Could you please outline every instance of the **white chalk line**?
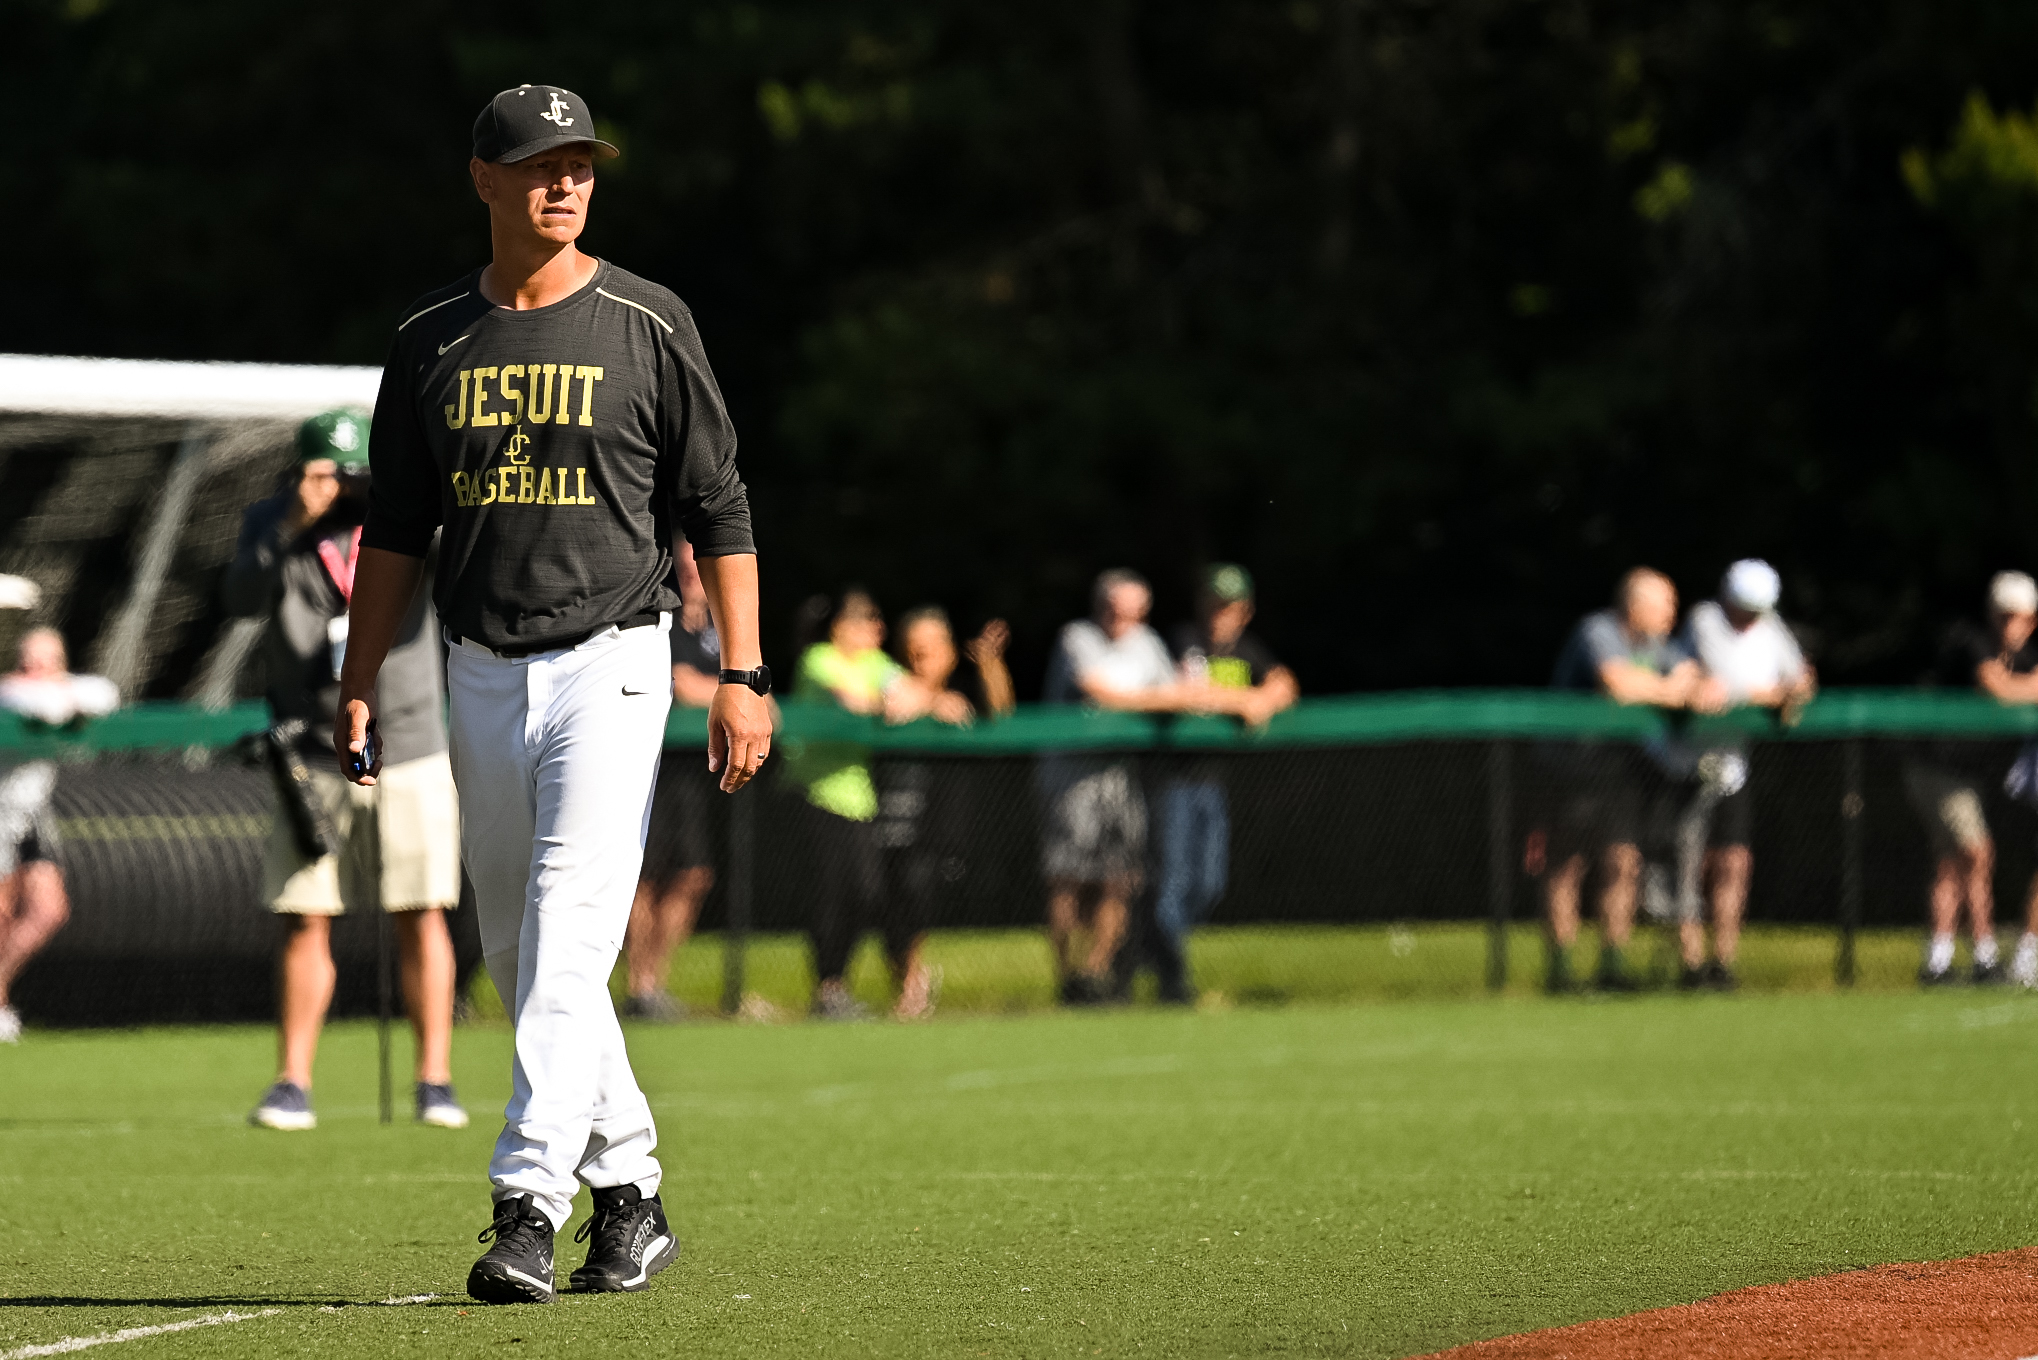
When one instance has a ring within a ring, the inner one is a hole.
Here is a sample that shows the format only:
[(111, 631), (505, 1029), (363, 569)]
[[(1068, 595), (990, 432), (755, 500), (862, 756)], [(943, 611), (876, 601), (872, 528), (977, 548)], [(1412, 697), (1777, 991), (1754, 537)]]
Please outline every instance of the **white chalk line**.
[[(250, 1313), (225, 1312), (172, 1323), (136, 1327), (84, 1337), (63, 1338), (54, 1342), (28, 1346), (0, 1353), (0, 1360), (35, 1360), (39, 1357), (67, 1354), (99, 1346), (119, 1343), (198, 1328), (258, 1319), (279, 1314), (281, 1309), (269, 1308)], [(365, 1306), (405, 1306), (432, 1302), (441, 1296), (433, 1293), (388, 1298)], [(320, 1311), (339, 1312), (341, 1308), (328, 1306)]]
[(435, 1292), (398, 1297), (394, 1296), (381, 1301), (358, 1305), (354, 1304), (322, 1305), (319, 1311), (327, 1313), (337, 1313), (356, 1306), (378, 1307), (387, 1306), (406, 1306), (427, 1303), (440, 1298)]
[(229, 1324), (275, 1315), (283, 1310), (271, 1308), (249, 1313), (224, 1312), (172, 1323), (135, 1327), (84, 1337), (67, 1337), (54, 1342), (28, 1346), (0, 1353), (0, 1360), (27, 1360), (76, 1352), (99, 1346), (120, 1343), (203, 1327)]

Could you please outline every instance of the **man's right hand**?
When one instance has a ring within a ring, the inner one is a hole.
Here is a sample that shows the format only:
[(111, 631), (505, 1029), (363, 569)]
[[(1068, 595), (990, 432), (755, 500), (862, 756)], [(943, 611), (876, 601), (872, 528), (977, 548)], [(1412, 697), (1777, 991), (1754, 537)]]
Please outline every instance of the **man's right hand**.
[(336, 713), (333, 744), (343, 775), (361, 786), (373, 786), (382, 766), (381, 754), (378, 749), (373, 765), (359, 778), (352, 774), (352, 757), (365, 749), (369, 725), (373, 718), (371, 706), (363, 700), (355, 699), (342, 702)]
[(285, 513), (285, 526), (291, 536), (295, 537), (324, 517), (338, 496), (340, 489), (336, 464), (331, 459), (319, 459), (304, 463), (294, 497)]

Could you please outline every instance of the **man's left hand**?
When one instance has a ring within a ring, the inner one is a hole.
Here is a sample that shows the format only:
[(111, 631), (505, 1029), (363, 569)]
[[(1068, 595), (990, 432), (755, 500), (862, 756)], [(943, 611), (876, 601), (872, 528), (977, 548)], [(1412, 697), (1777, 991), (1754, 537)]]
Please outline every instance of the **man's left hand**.
[(773, 728), (771, 708), (766, 699), (740, 683), (719, 685), (708, 708), (708, 769), (722, 774), (721, 790), (731, 794), (750, 781), (769, 754)]

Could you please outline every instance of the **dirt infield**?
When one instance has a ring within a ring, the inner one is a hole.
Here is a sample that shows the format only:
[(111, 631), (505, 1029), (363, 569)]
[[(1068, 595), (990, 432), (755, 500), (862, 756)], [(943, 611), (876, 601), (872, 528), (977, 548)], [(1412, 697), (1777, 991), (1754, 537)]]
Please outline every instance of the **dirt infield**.
[(1789, 1283), (1745, 1288), (1684, 1305), (1476, 1343), (1441, 1352), (1423, 1360), (1653, 1360), (1781, 1360), (1892, 1357), (1921, 1360), (2011, 1360), (2038, 1355), (2038, 1247), (1949, 1261), (1890, 1265)]

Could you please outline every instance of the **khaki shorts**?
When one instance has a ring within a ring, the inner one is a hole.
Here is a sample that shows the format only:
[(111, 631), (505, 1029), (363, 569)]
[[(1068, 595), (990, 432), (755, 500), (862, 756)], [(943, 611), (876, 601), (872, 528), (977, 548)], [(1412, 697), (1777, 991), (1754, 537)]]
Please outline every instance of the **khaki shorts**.
[(265, 855), (265, 895), (275, 912), (296, 915), (336, 915), (366, 904), (379, 869), (381, 905), (392, 912), (456, 906), (460, 895), (459, 821), (457, 798), (448, 755), (443, 753), (383, 768), (374, 787), (355, 786), (335, 773), (314, 769), (311, 775), (342, 845), (341, 854), (307, 859), (286, 817), (274, 817)]
[(1910, 765), (1904, 771), (1905, 790), (1926, 828), (1935, 856), (1941, 859), (1985, 848), (1991, 841), (1980, 792), (1973, 782), (1928, 766)]

